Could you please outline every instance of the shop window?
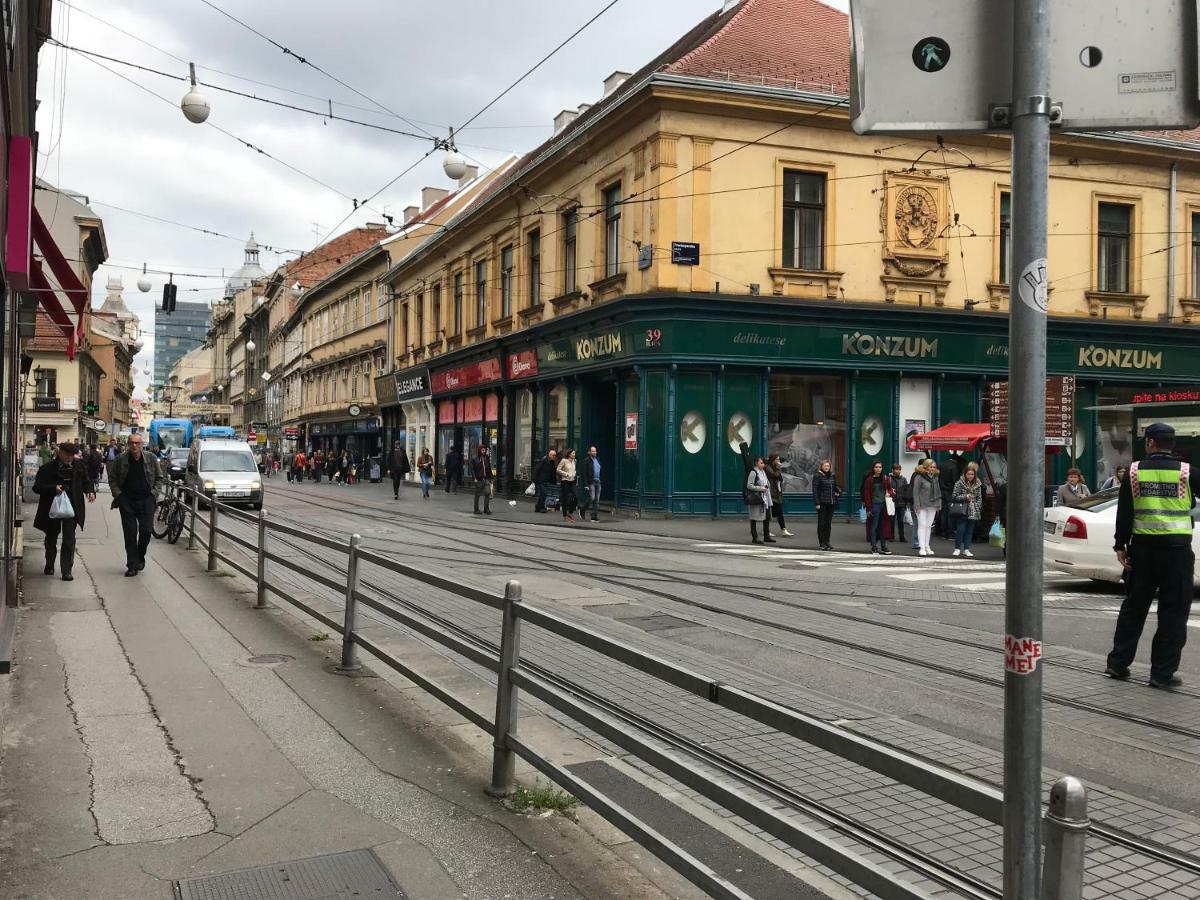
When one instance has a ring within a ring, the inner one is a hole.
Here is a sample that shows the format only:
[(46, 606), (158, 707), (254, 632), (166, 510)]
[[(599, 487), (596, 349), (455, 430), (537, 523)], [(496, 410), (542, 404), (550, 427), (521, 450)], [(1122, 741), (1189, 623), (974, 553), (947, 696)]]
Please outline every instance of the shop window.
[(476, 327), (485, 327), (487, 319), (486, 286), (486, 261), (480, 260), (475, 263), (475, 277)]
[(563, 213), (563, 271), (564, 275), (563, 294), (573, 293), (577, 288), (576, 272), (577, 268), (577, 237), (578, 211), (573, 209)]
[(1097, 262), (1097, 291), (1124, 293), (1129, 292), (1131, 228), (1133, 207), (1125, 204), (1100, 202), (1098, 209)]
[(568, 423), (567, 415), (568, 399), (568, 387), (563, 384), (557, 384), (550, 392), (548, 398), (547, 420), (549, 431), (549, 440), (548, 449), (556, 450), (561, 454), (566, 448), (566, 443)]
[(527, 241), (529, 269), (529, 307), (537, 307), (541, 302), (541, 261), (540, 228), (528, 232)]
[(841, 378), (795, 374), (771, 374), (769, 382), (768, 415), (768, 454), (779, 453), (784, 475), (785, 489), (790, 492), (811, 493), (813, 477), (823, 459), (830, 458), (836, 471), (844, 470), (846, 455), (846, 381)]
[(621, 184), (619, 182), (604, 190), (603, 197), (605, 216), (605, 277), (615, 276), (620, 273), (621, 242)]
[(512, 300), (514, 257), (513, 245), (509, 244), (501, 250), (501, 318), (509, 318), (512, 313)]
[(998, 280), (1000, 284), (1011, 285), (1011, 194), (1006, 191), (1000, 193), (999, 225), (998, 229), (999, 241), (999, 265)]
[(824, 174), (791, 170), (784, 170), (783, 230), (782, 241), (784, 267), (811, 270), (821, 270), (824, 266), (824, 232), (826, 179)]
[(461, 334), (463, 326), (464, 278), (462, 271), (454, 274), (453, 289), (453, 334), (457, 335)]

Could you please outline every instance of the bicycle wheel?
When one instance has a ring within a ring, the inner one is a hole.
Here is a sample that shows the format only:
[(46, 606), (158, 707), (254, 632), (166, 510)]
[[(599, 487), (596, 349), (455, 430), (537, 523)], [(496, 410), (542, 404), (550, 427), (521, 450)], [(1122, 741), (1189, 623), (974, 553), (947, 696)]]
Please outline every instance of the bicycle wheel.
[(159, 498), (157, 508), (152, 523), (152, 533), (155, 538), (163, 539), (167, 534), (168, 526), (168, 518), (169, 508), (174, 505), (170, 498)]
[(182, 503), (176, 501), (172, 505), (168, 518), (167, 537), (169, 543), (174, 544), (178, 541), (184, 529), (185, 523), (185, 518), (184, 507)]

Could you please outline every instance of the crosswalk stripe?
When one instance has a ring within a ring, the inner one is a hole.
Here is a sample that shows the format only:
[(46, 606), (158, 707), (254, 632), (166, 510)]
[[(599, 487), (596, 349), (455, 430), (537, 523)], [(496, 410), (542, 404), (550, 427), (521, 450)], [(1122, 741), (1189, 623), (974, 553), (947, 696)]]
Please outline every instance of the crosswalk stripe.
[[(901, 580), (913, 582), (943, 580), (947, 578), (944, 570), (937, 572), (908, 573), (897, 573), (893, 576)], [(992, 580), (996, 578), (997, 572), (993, 570), (984, 572), (968, 573), (958, 573), (953, 577), (956, 583), (964, 581)]]

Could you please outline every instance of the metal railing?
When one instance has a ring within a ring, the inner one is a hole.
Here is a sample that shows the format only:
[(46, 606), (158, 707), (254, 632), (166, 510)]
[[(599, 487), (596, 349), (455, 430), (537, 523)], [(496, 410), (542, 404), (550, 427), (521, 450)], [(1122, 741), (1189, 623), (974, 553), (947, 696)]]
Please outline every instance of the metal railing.
[[(502, 598), (363, 548), (359, 534), (341, 542), (276, 521), (261, 511), (251, 515), (207, 496), (208, 520), (198, 528), (200, 494), (190, 488), (178, 487), (190, 494), (189, 549), (205, 547), (209, 572), (220, 561), (256, 583), (256, 608), (265, 608), (269, 592), (342, 635), (341, 674), (361, 670), (357, 651), (361, 648), (493, 737), (493, 763), (489, 794), (506, 798), (515, 788), (515, 758), (520, 757), (714, 897), (748, 899), (748, 895), (636, 815), (531, 747), (517, 732), (522, 691), (807, 856), (887, 900), (928, 900), (933, 895), (816, 828), (791, 818), (740, 789), (713, 778), (711, 771), (691, 760), (683, 741), (672, 747), (671, 732), (637, 728), (638, 715), (603, 704), (521, 655), (521, 623), (533, 625), (717, 706), (798, 739), (996, 825), (1002, 825), (1003, 792), (996, 787), (657, 656), (523, 601), (520, 582), (509, 580)], [(495, 716), (488, 718), (357, 630), (360, 605), (497, 674)], [(1089, 824), (1085, 789), (1080, 781), (1067, 775), (1053, 784), (1044, 820), (1043, 900), (1080, 900), (1083, 891), (1084, 847)], [(499, 653), (473, 637), (456, 635), (432, 614), (384, 602), (360, 590), (360, 567), (366, 563), (502, 612)], [(346, 555), (346, 577), (338, 581), (275, 552), (268, 542), (273, 531)], [(345, 601), (340, 622), (268, 580), (268, 562), (284, 567), (337, 593)], [(851, 831), (852, 838), (921, 870), (922, 856), (893, 844), (874, 846)], [(971, 891), (969, 878), (957, 885), (948, 865), (930, 876), (970, 896), (996, 896), (998, 892)], [(218, 539), (229, 541), (256, 555), (253, 571), (222, 550)], [(255, 543), (220, 526), (224, 516), (256, 527)], [(752, 789), (758, 786), (752, 775), (742, 782)]]

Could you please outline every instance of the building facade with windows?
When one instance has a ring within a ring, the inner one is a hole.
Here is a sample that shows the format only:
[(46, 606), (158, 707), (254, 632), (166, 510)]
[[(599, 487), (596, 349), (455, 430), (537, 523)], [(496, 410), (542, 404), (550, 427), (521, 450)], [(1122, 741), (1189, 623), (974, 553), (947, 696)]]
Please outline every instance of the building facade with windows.
[[(389, 273), (401, 306), (394, 323), (398, 351), (397, 406), (404, 410), (403, 387), (425, 383), (435, 419), (438, 460), (450, 444), (494, 443), (504, 476), (519, 484), (547, 449), (596, 445), (604, 468), (604, 496), (623, 506), (682, 514), (727, 514), (742, 510), (743, 442), (752, 454), (781, 454), (791, 506), (811, 511), (810, 483), (820, 459), (831, 458), (849, 498), (873, 458), (914, 466), (906, 436), (947, 423), (987, 421), (987, 383), (1007, 377), (1011, 267), (1009, 140), (993, 134), (945, 140), (854, 135), (846, 118), (848, 28), (846, 16), (813, 0), (745, 0), (711, 16), (635, 74), (613, 73), (596, 104), (559, 115), (554, 136), (519, 161), (503, 179)], [(1048, 483), (1074, 463), (1094, 486), (1135, 453), (1146, 417), (1172, 417), (1188, 442), (1200, 436), (1200, 408), (1167, 400), (1200, 390), (1200, 133), (1055, 135), (1051, 159), (1049, 259), (1049, 373), (1076, 378), (1074, 441), (1047, 464)]]

